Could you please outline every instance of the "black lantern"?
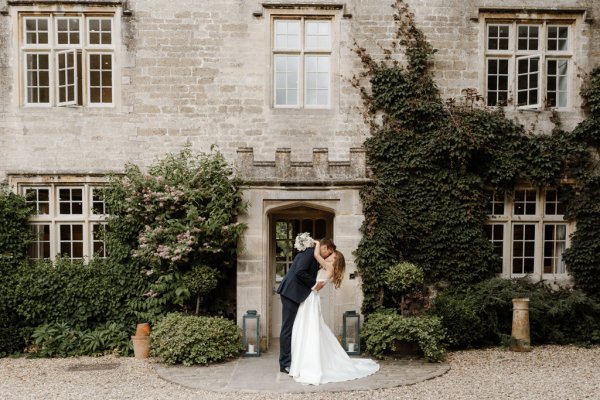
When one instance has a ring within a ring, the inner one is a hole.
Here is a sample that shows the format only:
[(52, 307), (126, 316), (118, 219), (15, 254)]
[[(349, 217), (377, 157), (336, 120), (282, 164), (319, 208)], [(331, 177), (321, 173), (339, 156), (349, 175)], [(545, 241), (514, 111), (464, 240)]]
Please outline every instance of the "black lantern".
[(248, 310), (243, 317), (243, 328), (242, 326), (243, 336), (244, 356), (249, 357), (256, 357), (260, 356), (260, 316), (256, 310)]
[(360, 315), (354, 310), (344, 312), (343, 317), (343, 341), (342, 345), (348, 355), (360, 355)]

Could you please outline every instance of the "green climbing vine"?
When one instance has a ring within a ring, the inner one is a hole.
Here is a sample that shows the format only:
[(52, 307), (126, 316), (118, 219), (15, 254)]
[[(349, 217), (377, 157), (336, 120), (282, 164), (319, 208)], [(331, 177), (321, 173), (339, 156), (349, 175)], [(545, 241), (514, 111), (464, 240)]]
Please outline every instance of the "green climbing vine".
[[(435, 51), (415, 22), (414, 16), (402, 0), (393, 3), (397, 28), (396, 40), (380, 62), (373, 59), (365, 48), (355, 45), (355, 51), (363, 63), (364, 72), (352, 80), (361, 93), (365, 107), (365, 116), (371, 128), (371, 137), (364, 143), (375, 180), (361, 191), (364, 212), (363, 237), (356, 254), (358, 268), (363, 281), (364, 312), (368, 313), (392, 303), (382, 277), (389, 266), (403, 260), (422, 266), (428, 283), (442, 283), (456, 286), (477, 283), (492, 276), (499, 262), (484, 232), (486, 217), (486, 190), (512, 191), (517, 184), (525, 182), (534, 186), (559, 188), (569, 209), (567, 217), (577, 219), (577, 229), (566, 256), (569, 270), (578, 286), (590, 293), (600, 293), (600, 193), (600, 183), (595, 162), (600, 139), (600, 69), (593, 70), (583, 94), (590, 116), (571, 132), (562, 131), (557, 113), (551, 114), (556, 128), (546, 134), (533, 134), (514, 121), (506, 118), (501, 109), (480, 109), (464, 102), (444, 101), (439, 94), (432, 71), (432, 57)], [(396, 51), (402, 51), (406, 60), (404, 64), (392, 58)]]

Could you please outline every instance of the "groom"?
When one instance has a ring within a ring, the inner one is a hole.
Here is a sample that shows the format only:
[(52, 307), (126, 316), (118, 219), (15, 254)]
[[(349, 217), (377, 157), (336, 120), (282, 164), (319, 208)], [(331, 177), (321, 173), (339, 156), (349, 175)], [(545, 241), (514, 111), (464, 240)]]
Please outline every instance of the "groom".
[[(280, 355), (279, 359), (280, 367), (280, 372), (289, 373), (289, 369), (291, 364), (291, 340), (293, 325), (299, 306), (309, 295), (313, 286), (315, 286), (319, 265), (317, 261), (314, 257), (314, 248), (311, 247), (297, 254), (294, 259), (292, 265), (283, 279), (277, 291), (280, 295), (282, 303), (282, 322), (280, 336)], [(336, 248), (335, 244), (329, 239), (322, 239), (320, 242), (320, 255), (325, 259), (334, 252)], [(319, 282), (315, 288), (318, 292), (323, 286), (324, 282)]]

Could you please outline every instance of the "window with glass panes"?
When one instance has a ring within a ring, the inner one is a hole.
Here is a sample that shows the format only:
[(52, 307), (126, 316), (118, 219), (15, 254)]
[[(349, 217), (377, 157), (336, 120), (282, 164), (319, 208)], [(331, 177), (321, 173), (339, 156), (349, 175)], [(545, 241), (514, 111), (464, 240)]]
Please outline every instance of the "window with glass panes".
[(566, 276), (568, 272), (562, 255), (568, 246), (568, 236), (572, 230), (572, 224), (564, 219), (564, 205), (557, 190), (549, 188), (540, 190), (531, 188), (519, 188), (507, 195), (494, 191), (488, 192), (488, 201), (487, 210), (489, 219), (485, 226), (485, 233), (493, 246), (494, 252), (502, 262), (497, 271), (505, 276), (516, 277), (527, 275), (535, 275), (545, 278), (552, 276)]
[(23, 72), (23, 104), (30, 106), (110, 106), (114, 104), (115, 36), (114, 18), (112, 14), (84, 13), (52, 13), (36, 14), (20, 13), (21, 28), (19, 42)]
[(504, 106), (513, 105), (521, 109), (566, 108), (570, 107), (570, 77), (572, 73), (572, 24), (566, 24), (549, 20), (542, 20), (536, 23), (515, 21), (509, 22), (496, 22), (488, 21), (486, 25), (485, 53), (486, 81), (486, 101), (488, 106)]
[(274, 18), (273, 23), (272, 49), (273, 53), (273, 102), (275, 107), (302, 108), (326, 108), (330, 107), (331, 87), (331, 52), (332, 45), (331, 20), (299, 17), (297, 18)]
[(280, 218), (275, 220), (275, 274), (276, 282), (280, 282), (290, 268), (294, 258), (298, 251), (294, 247), (295, 239), (298, 234), (307, 232), (315, 239), (326, 237), (327, 231), (327, 223), (326, 219), (320, 218)]
[(35, 237), (29, 249), (29, 257), (33, 259), (54, 259), (58, 256), (73, 259), (78, 259), (94, 257), (106, 257), (106, 249), (104, 236), (107, 213), (103, 197), (102, 187), (92, 184), (65, 185), (61, 184), (45, 184), (43, 185), (24, 185), (20, 187), (20, 192), (26, 196), (26, 200), (35, 211), (30, 220), (30, 225)]

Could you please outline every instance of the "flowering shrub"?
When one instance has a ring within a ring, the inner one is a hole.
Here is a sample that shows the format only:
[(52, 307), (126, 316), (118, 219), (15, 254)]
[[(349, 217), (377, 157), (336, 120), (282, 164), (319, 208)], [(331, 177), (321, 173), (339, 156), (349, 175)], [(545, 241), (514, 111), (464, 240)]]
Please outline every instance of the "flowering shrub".
[[(164, 313), (178, 309), (197, 306), (191, 299), (192, 292), (197, 293), (195, 288), (188, 287), (189, 281), (183, 278), (196, 265), (206, 265), (219, 270), (232, 270), (237, 252), (238, 241), (245, 227), (236, 221), (238, 213), (244, 208), (240, 183), (221, 153), (215, 151), (205, 154), (194, 154), (188, 146), (178, 154), (170, 154), (144, 172), (134, 165), (128, 164), (124, 176), (114, 176), (105, 194), (105, 200), (110, 214), (106, 241), (111, 256), (137, 269), (148, 281), (148, 288), (143, 294), (143, 299), (133, 300), (132, 304), (142, 319), (153, 321)], [(227, 280), (227, 274), (220, 275)]]

